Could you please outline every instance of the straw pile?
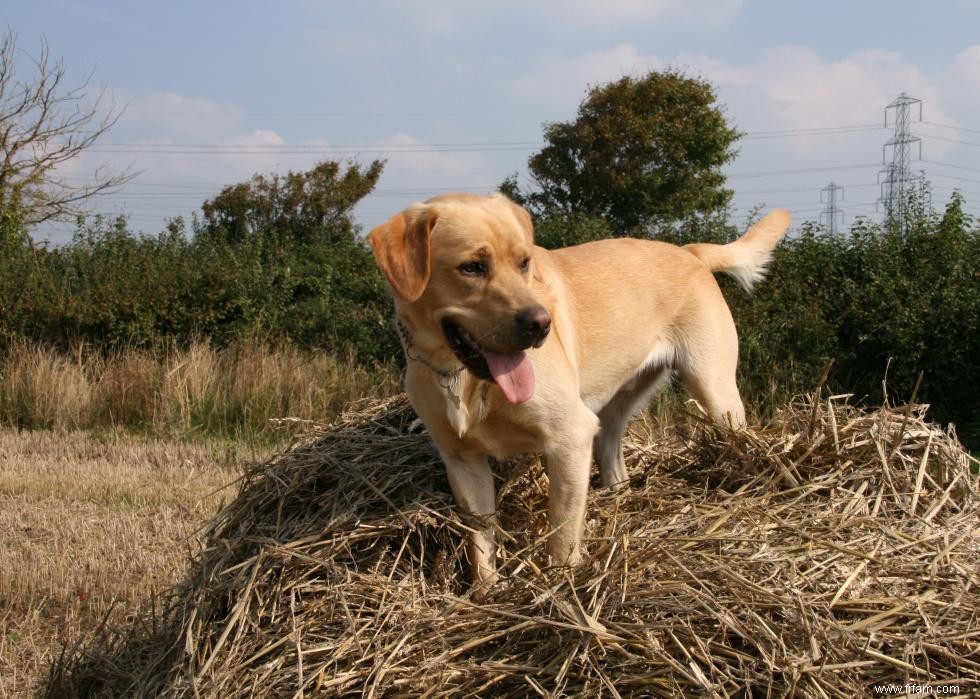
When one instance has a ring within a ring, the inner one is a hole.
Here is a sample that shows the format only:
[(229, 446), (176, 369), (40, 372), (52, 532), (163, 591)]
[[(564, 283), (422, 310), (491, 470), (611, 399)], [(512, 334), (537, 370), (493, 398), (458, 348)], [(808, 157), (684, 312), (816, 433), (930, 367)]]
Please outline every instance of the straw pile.
[(386, 696), (606, 696), (751, 695), (852, 696), (881, 683), (959, 686), (964, 694), (980, 684), (980, 490), (974, 462), (951, 435), (925, 421), (922, 406), (863, 412), (836, 398), (791, 403), (769, 428), (730, 433), (695, 418), (659, 437), (637, 425), (627, 446), (631, 485), (625, 492), (592, 491), (587, 524), (588, 561), (576, 570), (548, 569), (543, 552), (547, 483), (537, 459), (501, 464), (502, 583), (480, 604), (468, 599), (462, 541), (469, 525), (456, 511), (437, 455), (403, 397), (362, 406), (244, 477), (239, 496), (219, 513), (205, 533), (203, 547), (167, 608), (128, 633), (108, 632), (101, 642), (69, 650), (52, 671), (48, 694), (159, 694), (200, 697), (337, 695)]

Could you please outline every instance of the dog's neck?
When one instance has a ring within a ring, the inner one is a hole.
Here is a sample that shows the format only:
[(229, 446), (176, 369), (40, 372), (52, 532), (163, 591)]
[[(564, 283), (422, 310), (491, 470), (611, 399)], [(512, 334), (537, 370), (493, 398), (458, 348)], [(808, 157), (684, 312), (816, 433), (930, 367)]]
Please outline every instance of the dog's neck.
[(421, 352), (416, 344), (409, 326), (401, 316), (396, 314), (395, 322), (407, 360), (422, 366), (432, 377), (444, 391), (446, 395), (446, 416), (453, 429), (461, 438), (473, 424), (483, 421), (486, 417), (490, 384), (475, 378), (460, 364), (448, 369), (441, 368)]
[(460, 378), (464, 371), (464, 367), (460, 363), (449, 369), (441, 369), (419, 352), (410, 330), (402, 318), (396, 315), (395, 321), (405, 354), (409, 361), (418, 362), (426, 367), (438, 377), (439, 384), (451, 395), (459, 396), (457, 391), (459, 386)]

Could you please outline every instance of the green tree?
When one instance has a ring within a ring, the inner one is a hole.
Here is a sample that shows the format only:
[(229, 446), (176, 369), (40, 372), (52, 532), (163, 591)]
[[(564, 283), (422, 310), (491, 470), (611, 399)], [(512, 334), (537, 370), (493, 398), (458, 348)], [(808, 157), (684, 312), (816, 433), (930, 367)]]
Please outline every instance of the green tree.
[(195, 244), (200, 251), (207, 249), (223, 262), (214, 273), (231, 275), (233, 282), (211, 287), (222, 289), (221, 306), (229, 311), (227, 323), (247, 333), (269, 338), (284, 338), (302, 345), (340, 351), (352, 349), (364, 359), (384, 359), (396, 354), (397, 344), (389, 322), (390, 306), (386, 288), (367, 246), (361, 240), (351, 214), (353, 207), (374, 188), (382, 172), (384, 163), (376, 160), (366, 167), (329, 161), (318, 164), (309, 171), (275, 175), (255, 175), (248, 182), (230, 186), (202, 206), (204, 217), (195, 228)]
[(708, 214), (724, 209), (733, 193), (724, 188), (725, 178), (720, 169), (736, 155), (733, 145), (741, 134), (728, 126), (711, 86), (704, 81), (686, 77), (677, 71), (653, 72), (641, 78), (628, 77), (590, 89), (574, 121), (548, 123), (544, 129), (545, 147), (529, 159), (528, 166), (535, 188), (521, 193), (514, 178), (506, 180), (500, 189), (525, 205), (536, 215), (552, 214), (597, 216), (606, 220), (617, 235), (643, 234), (655, 227), (663, 227), (693, 215)]
[(612, 232), (608, 224), (599, 217), (575, 214), (552, 214), (539, 217), (535, 222), (534, 238), (536, 244), (547, 249), (556, 249), (612, 237)]
[(355, 163), (342, 170), (341, 162), (325, 161), (304, 172), (290, 172), (285, 175), (254, 175), (250, 181), (226, 187), (215, 197), (202, 204), (204, 223), (201, 234), (235, 244), (259, 233), (269, 236), (286, 236), (297, 243), (308, 243), (325, 233), (334, 233), (346, 238), (354, 228), (350, 210), (375, 187), (383, 169), (383, 161), (374, 161), (366, 169)]

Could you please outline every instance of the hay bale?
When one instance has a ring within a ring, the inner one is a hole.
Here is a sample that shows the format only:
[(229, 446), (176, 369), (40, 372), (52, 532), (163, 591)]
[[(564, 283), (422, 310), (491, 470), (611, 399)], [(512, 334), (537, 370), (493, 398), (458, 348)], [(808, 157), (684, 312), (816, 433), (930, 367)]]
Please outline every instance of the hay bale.
[(731, 433), (695, 419), (663, 436), (633, 432), (627, 446), (630, 488), (622, 492), (592, 491), (586, 533), (588, 562), (575, 570), (548, 569), (543, 551), (547, 486), (540, 464), (532, 459), (501, 465), (502, 582), (483, 605), (467, 599), (462, 542), (469, 525), (455, 509), (439, 458), (403, 397), (362, 405), (284, 453), (244, 474), (238, 498), (223, 509), (204, 532), (204, 545), (166, 609), (129, 634), (109, 633), (98, 643), (70, 650), (53, 670), (48, 692), (57, 694), (112, 693), (215, 697), (356, 694), (366, 696), (688, 695), (783, 694), (850, 696), (877, 683), (956, 684), (966, 692), (980, 681), (979, 481), (956, 437), (926, 422), (922, 406), (861, 412), (839, 398), (791, 403), (768, 428)]

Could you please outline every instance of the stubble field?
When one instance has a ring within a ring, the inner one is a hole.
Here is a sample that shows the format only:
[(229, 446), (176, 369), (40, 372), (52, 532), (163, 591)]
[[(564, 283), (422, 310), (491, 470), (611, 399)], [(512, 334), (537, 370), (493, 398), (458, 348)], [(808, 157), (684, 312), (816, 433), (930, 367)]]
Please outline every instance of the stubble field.
[(259, 448), (228, 441), (151, 438), (114, 431), (82, 431), (14, 430), (0, 430), (0, 698), (25, 695), (43, 678), (51, 661), (66, 642), (74, 642), (94, 630), (106, 618), (115, 623), (139, 611), (140, 605), (181, 577), (196, 530), (213, 514), (223, 500), (235, 494), (232, 484), (243, 464), (264, 457)]

